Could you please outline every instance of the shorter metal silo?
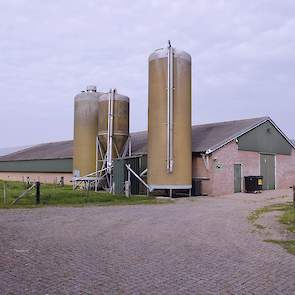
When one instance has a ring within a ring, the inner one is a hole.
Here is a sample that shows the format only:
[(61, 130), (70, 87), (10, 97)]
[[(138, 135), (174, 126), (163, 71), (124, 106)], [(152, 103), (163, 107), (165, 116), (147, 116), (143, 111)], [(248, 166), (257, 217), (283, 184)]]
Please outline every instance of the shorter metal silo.
[(96, 92), (96, 86), (87, 86), (86, 93), (84, 90), (79, 94), (75, 96), (74, 115), (74, 134), (73, 157), (73, 173), (74, 177), (81, 177), (96, 171), (96, 139), (98, 128), (98, 117), (99, 97), (104, 93)]
[(112, 89), (108, 92), (99, 97), (98, 112), (98, 137), (100, 152), (106, 156), (107, 162), (108, 167), (112, 165), (112, 159), (115, 158), (121, 157), (125, 146), (129, 136), (129, 99), (127, 96), (121, 95), (117, 93), (116, 89)]

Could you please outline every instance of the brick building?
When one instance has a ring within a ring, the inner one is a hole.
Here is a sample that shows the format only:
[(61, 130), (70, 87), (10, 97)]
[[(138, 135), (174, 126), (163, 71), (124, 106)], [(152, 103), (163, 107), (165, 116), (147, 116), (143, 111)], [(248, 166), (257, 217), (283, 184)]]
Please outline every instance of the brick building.
[[(198, 193), (214, 196), (244, 191), (244, 176), (255, 176), (262, 175), (264, 179), (263, 184), (263, 189), (288, 188), (295, 183), (295, 155), (294, 144), (269, 117), (256, 118), (192, 126), (192, 156), (193, 182), (198, 184)], [(70, 182), (72, 175), (72, 141), (66, 141), (55, 143), (42, 144), (14, 153), (0, 157), (0, 179), (20, 179), (29, 176), (33, 179), (38, 177), (41, 181), (50, 182), (61, 176), (65, 177), (66, 182)], [(133, 154), (147, 154), (147, 132), (131, 133)]]
[(194, 138), (198, 143), (196, 144), (193, 155), (193, 176), (197, 179), (201, 180), (202, 186), (202, 193), (210, 195), (220, 195), (244, 191), (244, 176), (263, 176), (263, 190), (282, 188), (287, 188), (295, 184), (295, 152), (293, 143), (287, 137), (269, 117), (264, 117), (252, 119), (226, 122), (196, 126), (197, 132), (199, 135), (199, 141), (196, 136)]

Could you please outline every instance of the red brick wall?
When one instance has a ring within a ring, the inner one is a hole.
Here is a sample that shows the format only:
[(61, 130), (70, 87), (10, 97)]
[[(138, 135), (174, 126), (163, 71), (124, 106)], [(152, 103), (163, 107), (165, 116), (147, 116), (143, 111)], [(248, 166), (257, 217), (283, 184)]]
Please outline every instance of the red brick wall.
[(276, 155), (276, 187), (279, 189), (288, 188), (294, 184), (295, 184), (295, 151), (293, 148), (292, 150), (292, 154), (291, 156), (283, 155)]
[[(242, 164), (242, 177), (249, 175), (259, 175), (260, 167), (260, 156), (258, 152), (238, 151), (238, 145), (233, 141), (219, 149), (212, 154), (209, 158), (209, 171), (204, 172), (205, 167), (202, 158), (198, 158), (201, 160), (195, 160), (193, 167), (193, 175), (198, 177), (207, 176), (211, 179), (208, 181), (203, 181), (203, 193), (213, 196), (221, 195), (230, 194), (234, 192), (234, 164)], [(201, 166), (201, 168), (196, 168), (196, 166)], [(215, 167), (220, 165), (220, 168)]]
[[(233, 141), (216, 151), (212, 155), (212, 178), (213, 176), (212, 183), (213, 186), (212, 191), (212, 195), (221, 195), (234, 193), (234, 164), (242, 164), (242, 177), (250, 175), (260, 175), (260, 156), (258, 152), (240, 151), (238, 149), (238, 145)], [(217, 169), (215, 165), (219, 164), (223, 167), (221, 169)], [(242, 188), (243, 190), (243, 183)]]

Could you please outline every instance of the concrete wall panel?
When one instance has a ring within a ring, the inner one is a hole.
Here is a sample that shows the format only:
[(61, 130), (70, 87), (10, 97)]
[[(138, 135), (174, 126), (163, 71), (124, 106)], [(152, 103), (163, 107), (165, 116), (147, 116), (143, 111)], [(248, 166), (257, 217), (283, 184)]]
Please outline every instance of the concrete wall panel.
[(72, 174), (73, 173), (44, 173), (24, 172), (0, 172), (0, 178), (1, 180), (14, 181), (23, 181), (23, 178), (26, 182), (26, 178), (29, 177), (31, 181), (39, 181), (42, 183), (47, 183), (54, 184), (56, 180), (59, 181), (62, 175), (64, 178), (65, 184), (71, 184)]

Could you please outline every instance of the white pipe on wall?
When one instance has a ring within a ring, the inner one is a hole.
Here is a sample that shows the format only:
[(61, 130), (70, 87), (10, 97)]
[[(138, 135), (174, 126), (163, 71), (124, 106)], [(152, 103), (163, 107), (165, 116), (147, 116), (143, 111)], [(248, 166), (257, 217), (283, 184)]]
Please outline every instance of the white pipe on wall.
[(173, 53), (173, 49), (171, 45), (170, 41), (168, 41), (168, 45), (167, 70), (167, 169), (168, 173), (172, 173), (173, 171), (173, 104), (174, 84)]

